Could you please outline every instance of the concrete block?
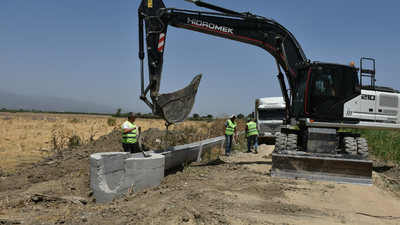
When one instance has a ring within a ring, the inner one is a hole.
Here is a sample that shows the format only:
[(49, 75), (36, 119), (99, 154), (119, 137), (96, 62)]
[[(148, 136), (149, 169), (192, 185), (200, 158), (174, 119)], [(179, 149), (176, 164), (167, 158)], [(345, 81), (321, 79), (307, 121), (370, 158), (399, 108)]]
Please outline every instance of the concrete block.
[(116, 153), (112, 153), (106, 154), (103, 155), (105, 172), (108, 173), (114, 172), (120, 170), (124, 170), (124, 160), (129, 157), (130, 154), (128, 153), (123, 152), (123, 154), (119, 154), (117, 151)]
[(98, 171), (104, 169), (101, 167), (92, 167), (91, 165), (90, 170), (90, 186), (91, 190), (96, 191), (101, 191), (100, 185), (99, 184), (101, 180), (101, 178)]
[[(90, 186), (98, 203), (108, 203), (115, 198), (120, 198), (127, 194), (128, 190), (132, 187), (133, 193), (149, 186), (158, 186), (162, 181), (164, 177), (164, 171), (175, 167), (180, 166), (184, 163), (189, 163), (195, 161), (198, 157), (200, 149), (200, 142), (196, 142), (187, 145), (177, 146), (165, 150), (163, 149), (147, 152), (152, 157), (144, 157), (142, 153), (131, 154), (122, 152), (104, 153), (99, 153), (91, 155), (90, 161), (91, 165), (90, 170)], [(223, 136), (201, 141), (202, 149), (200, 154), (203, 154), (214, 147), (220, 147), (226, 139)]]
[(125, 173), (125, 170), (119, 170), (117, 171), (116, 171), (109, 173), (105, 175), (106, 179), (106, 182), (110, 190), (113, 190), (118, 188), (122, 180), (121, 179)]
[(129, 158), (125, 160), (125, 171), (126, 176), (134, 176), (139, 175), (143, 173), (143, 162), (139, 161), (134, 158)]
[[(107, 153), (99, 153), (91, 155), (90, 182), (90, 186), (96, 199), (96, 202), (101, 203), (108, 203), (115, 198), (120, 198), (126, 195), (133, 184), (133, 190), (134, 192), (142, 189), (148, 186), (158, 186), (164, 178), (164, 164), (165, 160), (163, 155), (151, 153), (151, 157), (144, 157), (141, 153), (135, 154), (127, 154), (131, 157), (126, 158), (126, 153), (120, 152), (122, 153), (115, 153), (111, 154)], [(103, 158), (104, 163), (104, 167), (98, 165)], [(110, 163), (115, 164), (116, 165), (107, 165)]]
[(90, 158), (90, 166), (93, 167), (97, 167), (101, 166), (104, 167), (104, 160), (100, 154), (93, 154)]

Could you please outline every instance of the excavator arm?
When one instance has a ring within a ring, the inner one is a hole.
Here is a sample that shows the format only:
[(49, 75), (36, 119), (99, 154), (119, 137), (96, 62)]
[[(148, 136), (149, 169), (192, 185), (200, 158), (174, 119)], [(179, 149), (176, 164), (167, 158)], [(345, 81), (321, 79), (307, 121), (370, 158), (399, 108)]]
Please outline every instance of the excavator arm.
[[(146, 102), (148, 106), (152, 108), (154, 114), (159, 115), (165, 119), (169, 124), (179, 123), (184, 121), (191, 111), (200, 81), (201, 75), (196, 76), (188, 86), (174, 93), (160, 95), (159, 92), (163, 62), (163, 55), (167, 33), (168, 25), (208, 34), (257, 46), (265, 50), (273, 56), (276, 60), (279, 73), (278, 78), (280, 82), (282, 93), (287, 103), (290, 104), (286, 86), (280, 68), (282, 68), (285, 73), (290, 89), (293, 90), (299, 65), (307, 60), (307, 59), (301, 47), (293, 35), (285, 28), (274, 20), (266, 18), (249, 13), (242, 13), (234, 11), (200, 1), (190, 1), (199, 6), (208, 8), (218, 12), (212, 12), (194, 11), (171, 8), (166, 8), (162, 0), (143, 0), (138, 10), (139, 16), (139, 38), (140, 42), (139, 57), (142, 62), (142, 90), (141, 99)], [(143, 23), (145, 24), (147, 52), (149, 71), (149, 86), (144, 90), (143, 78), (144, 41)], [(146, 97), (148, 90), (153, 103), (151, 103)]]
[[(162, 1), (148, 2), (144, 0), (138, 10), (139, 18), (139, 57), (141, 61), (141, 94), (140, 99), (144, 101), (152, 110), (154, 115), (158, 115), (165, 119), (168, 124), (178, 124), (184, 121), (190, 113), (193, 106), (197, 89), (201, 79), (201, 74), (195, 77), (191, 83), (186, 87), (173, 93), (159, 94), (159, 93), (163, 62), (163, 57), (166, 34), (168, 26), (168, 18), (159, 16), (161, 9), (165, 8), (165, 7)], [(145, 56), (144, 51), (144, 40), (143, 23), (146, 23), (146, 40), (148, 57), (149, 77), (149, 84), (145, 90), (144, 85), (143, 62)], [(147, 99), (146, 94), (150, 91), (151, 102)]]

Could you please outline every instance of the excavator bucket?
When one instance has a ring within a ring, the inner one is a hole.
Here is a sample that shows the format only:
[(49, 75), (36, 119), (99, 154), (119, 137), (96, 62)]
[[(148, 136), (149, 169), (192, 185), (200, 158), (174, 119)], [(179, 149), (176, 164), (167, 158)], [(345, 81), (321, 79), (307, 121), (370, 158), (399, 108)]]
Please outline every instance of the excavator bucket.
[(372, 184), (372, 176), (373, 162), (369, 160), (365, 160), (361, 156), (340, 154), (336, 155), (322, 154), (310, 154), (306, 152), (284, 150), (272, 154), (272, 163), (271, 176), (276, 177), (294, 179), (306, 179), (324, 181), (328, 181), (340, 183), (347, 183), (371, 186)]
[(172, 93), (161, 94), (155, 102), (157, 111), (157, 114), (164, 118), (168, 124), (178, 124), (183, 122), (189, 115), (193, 107), (195, 100), (196, 95), (201, 78), (203, 74), (200, 74), (195, 77), (189, 85), (182, 89)]

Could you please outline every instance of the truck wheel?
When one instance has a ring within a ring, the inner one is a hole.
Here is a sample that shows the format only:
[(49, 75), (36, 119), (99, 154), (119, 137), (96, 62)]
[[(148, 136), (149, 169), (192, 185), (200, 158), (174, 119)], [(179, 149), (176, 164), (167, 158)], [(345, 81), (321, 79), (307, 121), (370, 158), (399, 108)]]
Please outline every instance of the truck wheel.
[(275, 152), (286, 149), (287, 138), (286, 134), (282, 133), (279, 133), (276, 138), (275, 141), (275, 148), (273, 152)]
[(297, 135), (295, 134), (288, 134), (287, 141), (287, 146), (286, 144), (287, 150), (295, 150), (296, 152), (297, 148)]
[(358, 154), (363, 156), (364, 159), (367, 159), (369, 155), (368, 148), (368, 144), (366, 139), (364, 138), (358, 137), (357, 139), (356, 137), (357, 146), (357, 150)]
[(344, 141), (344, 147), (346, 152), (351, 155), (357, 155), (357, 144), (355, 138), (351, 137), (344, 137), (343, 143)]

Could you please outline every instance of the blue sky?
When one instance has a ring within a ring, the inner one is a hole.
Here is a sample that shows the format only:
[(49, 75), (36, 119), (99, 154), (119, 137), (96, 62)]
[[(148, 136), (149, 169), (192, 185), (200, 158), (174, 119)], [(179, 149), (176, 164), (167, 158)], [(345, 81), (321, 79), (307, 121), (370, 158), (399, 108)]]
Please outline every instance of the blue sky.
[[(123, 112), (131, 111), (147, 113), (152, 111), (139, 99), (140, 91), (140, 62), (138, 58), (138, 21), (137, 10), (141, 1), (125, 0), (1, 0), (0, 5), (0, 89), (20, 94), (34, 94), (54, 96), (122, 108)], [(292, 32), (302, 47), (307, 57), (313, 61), (321, 61), (347, 64), (353, 61), (358, 68), (360, 57), (370, 57), (376, 59), (377, 85), (400, 89), (398, 70), (400, 47), (399, 39), (400, 33), (399, 1), (382, 1), (360, 0), (347, 1), (287, 0), (274, 1), (258, 0), (235, 1), (229, 0), (209, 0), (205, 2), (241, 12), (249, 12), (275, 20)], [(163, 74), (160, 93), (173, 92), (189, 84), (195, 75), (203, 73), (192, 114), (220, 116), (241, 113), (246, 115), (254, 110), (254, 98), (281, 96), (278, 80), (275, 60), (265, 51), (257, 47), (187, 30), (169, 27), (165, 47)], [(165, 6), (185, 9), (211, 11), (182, 0), (164, 0)], [(146, 85), (148, 74), (145, 69)]]

